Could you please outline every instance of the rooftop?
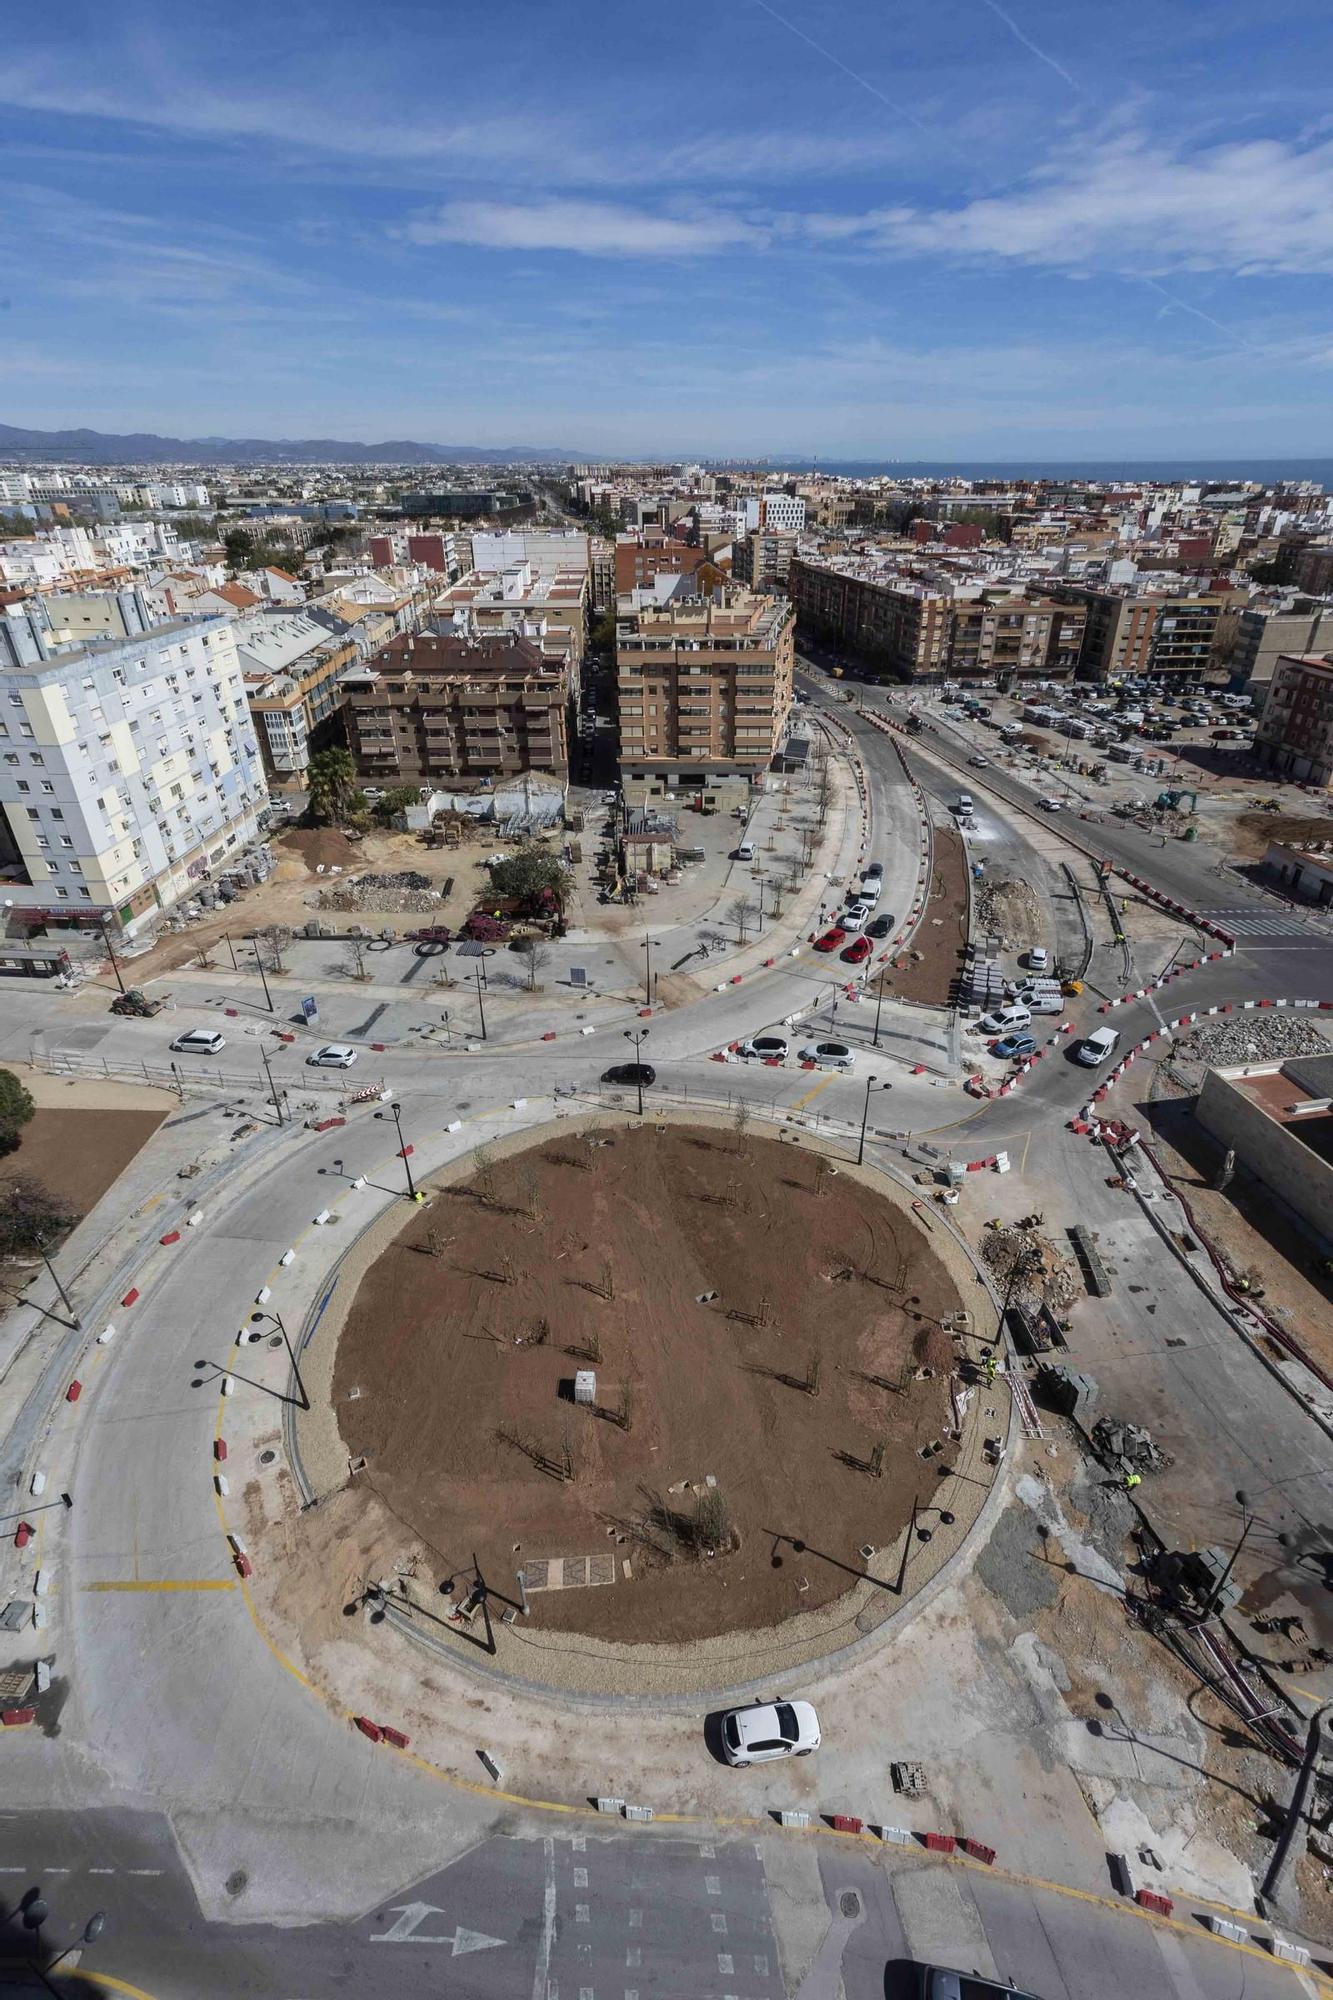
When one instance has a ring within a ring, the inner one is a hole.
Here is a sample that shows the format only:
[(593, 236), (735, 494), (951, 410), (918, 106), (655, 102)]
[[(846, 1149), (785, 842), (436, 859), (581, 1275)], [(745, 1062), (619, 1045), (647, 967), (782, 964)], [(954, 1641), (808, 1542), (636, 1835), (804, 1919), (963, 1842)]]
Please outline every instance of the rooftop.
[(1325, 1056), (1291, 1059), (1282, 1064), (1223, 1069), (1219, 1074), (1276, 1123), (1284, 1127), (1322, 1161), (1333, 1166), (1333, 1054)]

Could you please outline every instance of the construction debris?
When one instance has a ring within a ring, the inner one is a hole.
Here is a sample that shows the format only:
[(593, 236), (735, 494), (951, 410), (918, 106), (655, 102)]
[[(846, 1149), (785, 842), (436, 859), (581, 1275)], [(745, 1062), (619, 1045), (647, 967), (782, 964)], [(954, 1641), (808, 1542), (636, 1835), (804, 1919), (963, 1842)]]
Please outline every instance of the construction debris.
[(974, 922), (976, 928), (998, 935), (1002, 950), (1025, 949), (1043, 934), (1042, 918), (1036, 896), (1029, 883), (1015, 878), (1000, 870), (992, 869), (988, 876), (974, 885)]
[(319, 908), (340, 911), (428, 912), (437, 908), (441, 899), (441, 889), (427, 876), (414, 869), (388, 873), (367, 873), (319, 890), (310, 900)]
[(1048, 1237), (1036, 1229), (992, 1224), (984, 1231), (980, 1254), (1003, 1292), (1006, 1305), (1021, 1305), (1031, 1310), (1044, 1306), (1056, 1313), (1069, 1308), (1085, 1291), (1076, 1261), (1060, 1254)]
[(1171, 1457), (1155, 1445), (1149, 1431), (1145, 1427), (1108, 1417), (1097, 1420), (1090, 1434), (1093, 1448), (1100, 1460), (1112, 1471), (1140, 1474), (1162, 1468), (1172, 1463)]
[(1199, 1024), (1174, 1042), (1170, 1056), (1177, 1068), (1187, 1063), (1200, 1069), (1266, 1063), (1304, 1055), (1326, 1055), (1332, 1047), (1324, 1030), (1307, 1015), (1267, 1009), (1252, 1010)]

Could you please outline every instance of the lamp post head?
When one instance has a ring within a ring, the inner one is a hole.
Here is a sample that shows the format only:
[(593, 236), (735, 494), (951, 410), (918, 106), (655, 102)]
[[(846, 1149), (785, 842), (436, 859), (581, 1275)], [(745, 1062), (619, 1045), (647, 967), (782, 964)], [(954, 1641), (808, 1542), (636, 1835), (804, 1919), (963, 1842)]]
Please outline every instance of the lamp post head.
[(1237, 1488), (1235, 1494), (1235, 1498), (1238, 1505), (1243, 1509), (1248, 1511), (1250, 1504), (1250, 1499), (1246, 1491)]
[(90, 1917), (84, 1928), (82, 1936), (84, 1944), (91, 1945), (99, 1938), (105, 1926), (108, 1917), (104, 1910), (98, 1910)]

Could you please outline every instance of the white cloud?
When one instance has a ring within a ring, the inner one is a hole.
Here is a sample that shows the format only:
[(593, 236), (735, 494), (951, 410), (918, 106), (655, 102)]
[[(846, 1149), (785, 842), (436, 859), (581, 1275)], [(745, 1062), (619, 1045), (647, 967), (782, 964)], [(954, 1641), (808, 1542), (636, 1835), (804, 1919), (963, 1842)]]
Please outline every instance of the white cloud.
[(1302, 148), (1273, 139), (1218, 145), (1182, 158), (1142, 140), (1124, 139), (1089, 154), (1049, 161), (1026, 187), (950, 208), (886, 210), (864, 217), (865, 238), (897, 252), (1011, 260), (1031, 264), (1149, 272), (1226, 270), (1247, 275), (1333, 272), (1333, 141)]
[(766, 232), (735, 216), (716, 210), (688, 216), (659, 215), (620, 204), (572, 199), (515, 203), (489, 200), (457, 200), (409, 222), (402, 233), (418, 244), (452, 242), (503, 250), (571, 252), (594, 257), (694, 257), (747, 246), (762, 247)]

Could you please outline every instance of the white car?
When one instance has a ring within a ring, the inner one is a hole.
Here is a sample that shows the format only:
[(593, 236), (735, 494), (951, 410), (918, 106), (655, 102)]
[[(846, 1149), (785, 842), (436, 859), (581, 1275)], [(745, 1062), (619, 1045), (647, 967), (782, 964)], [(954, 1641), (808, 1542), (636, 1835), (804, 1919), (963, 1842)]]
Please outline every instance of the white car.
[(792, 1702), (780, 1701), (731, 1711), (722, 1719), (722, 1752), (730, 1766), (741, 1767), (786, 1757), (807, 1755), (820, 1746), (821, 1735), (817, 1714), (812, 1704), (800, 1700)]
[(1011, 1004), (998, 1009), (992, 1013), (983, 1017), (975, 1024), (977, 1031), (985, 1035), (1003, 1035), (1015, 1030), (1028, 1028), (1031, 1020), (1030, 1010), (1025, 1006)]
[(789, 1045), (786, 1038), (778, 1035), (762, 1035), (740, 1043), (736, 1052), (743, 1058), (770, 1061), (784, 1061), (788, 1055)]
[(203, 1029), (194, 1029), (178, 1035), (169, 1045), (173, 1052), (197, 1054), (217, 1054), (225, 1045), (225, 1037), (221, 1032)]
[(1052, 796), (1044, 796), (1038, 802), (1041, 809), (1049, 813), (1060, 811), (1062, 807), (1062, 800)]
[(836, 922), (844, 931), (852, 933), (861, 931), (872, 914), (871, 906), (858, 902), (849, 907)]
[(803, 1047), (798, 1054), (798, 1061), (826, 1068), (850, 1070), (855, 1064), (855, 1052), (845, 1043), (834, 1041), (825, 1041)]
[(1026, 962), (1030, 970), (1035, 973), (1040, 973), (1046, 971), (1049, 961), (1049, 952), (1047, 947), (1034, 946), (1026, 953)]
[(358, 1052), (353, 1046), (342, 1044), (327, 1044), (305, 1058), (307, 1066), (340, 1068), (348, 1068), (356, 1061)]
[(1097, 1067), (1110, 1056), (1118, 1044), (1119, 1033), (1108, 1028), (1101, 1028), (1092, 1032), (1076, 1049), (1076, 1059), (1082, 1066)]
[(971, 768), (989, 768), (989, 759), (984, 756), (978, 754), (970, 757), (968, 761)]

